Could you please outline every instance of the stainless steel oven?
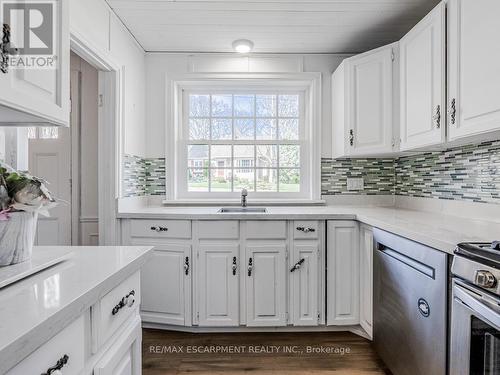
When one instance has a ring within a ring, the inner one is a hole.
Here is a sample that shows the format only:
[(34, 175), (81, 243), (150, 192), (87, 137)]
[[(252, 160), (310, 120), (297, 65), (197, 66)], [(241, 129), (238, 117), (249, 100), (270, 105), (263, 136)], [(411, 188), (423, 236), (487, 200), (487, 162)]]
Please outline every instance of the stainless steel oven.
[(488, 249), (486, 244), (460, 244), (455, 253), (452, 270), (454, 276), (452, 286), (451, 344), (450, 349), (450, 375), (500, 375), (500, 370), (500, 271), (499, 267), (500, 263), (496, 263), (499, 251), (495, 254), (492, 249)]

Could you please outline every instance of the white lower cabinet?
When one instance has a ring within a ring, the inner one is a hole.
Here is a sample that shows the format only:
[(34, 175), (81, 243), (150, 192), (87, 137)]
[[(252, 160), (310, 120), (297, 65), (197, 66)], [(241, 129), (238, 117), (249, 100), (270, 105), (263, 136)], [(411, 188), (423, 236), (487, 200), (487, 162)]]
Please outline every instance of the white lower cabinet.
[(371, 338), (373, 329), (373, 250), (373, 232), (371, 227), (362, 224), (360, 227), (360, 305), (360, 325), (368, 334)]
[(287, 324), (286, 283), (286, 244), (257, 245), (247, 246), (246, 251), (246, 296), (247, 326), (251, 327), (276, 326), (284, 326)]
[(142, 337), (142, 331), (140, 319), (138, 318), (120, 337), (97, 364), (94, 369), (94, 375), (138, 375), (142, 373), (142, 363), (141, 359), (142, 353), (141, 349)]
[(357, 222), (353, 221), (328, 221), (327, 228), (327, 325), (354, 325), (359, 324), (359, 226)]
[(198, 269), (197, 273), (198, 281), (198, 296), (199, 326), (239, 326), (239, 277), (240, 273), (238, 267), (239, 259), (239, 248), (238, 244), (199, 244)]
[(156, 246), (152, 256), (148, 262), (144, 265), (141, 280), (143, 286), (142, 291), (143, 299), (141, 308), (144, 319), (151, 322), (176, 325), (186, 325), (186, 318), (190, 313), (192, 261), (190, 245), (170, 243)]
[(316, 242), (294, 242), (289, 271), (291, 295), (291, 318), (294, 326), (315, 326), (319, 324), (320, 313), (319, 304), (319, 244)]

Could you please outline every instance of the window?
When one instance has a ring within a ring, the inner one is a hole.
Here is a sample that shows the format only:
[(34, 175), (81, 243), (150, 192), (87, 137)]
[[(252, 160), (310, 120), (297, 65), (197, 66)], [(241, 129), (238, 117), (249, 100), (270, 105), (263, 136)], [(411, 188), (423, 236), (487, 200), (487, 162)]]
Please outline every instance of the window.
[[(263, 199), (311, 200), (320, 198), (320, 173), (319, 120), (316, 129), (312, 125), (319, 117), (319, 103), (315, 100), (320, 92), (320, 75), (297, 74), (307, 79), (285, 81), (279, 74), (277, 78), (244, 80), (237, 75), (228, 79), (226, 74), (222, 79), (210, 79), (204, 74), (199, 82), (191, 75), (184, 81), (172, 81), (174, 104), (171, 109), (167, 108), (167, 113), (175, 127), (168, 130), (167, 168), (174, 173), (167, 173), (167, 200), (237, 199), (242, 189), (248, 189), (254, 202)], [(289, 75), (294, 78), (298, 75)]]
[(300, 192), (300, 136), (302, 124), (301, 115), (301, 93), (246, 93), (188, 93), (185, 126), (189, 137), (186, 150), (188, 163), (187, 180), (187, 192), (238, 192), (244, 188), (253, 192)]
[(60, 130), (56, 127), (29, 127), (28, 130), (28, 139), (57, 139), (59, 138), (59, 134), (58, 130)]

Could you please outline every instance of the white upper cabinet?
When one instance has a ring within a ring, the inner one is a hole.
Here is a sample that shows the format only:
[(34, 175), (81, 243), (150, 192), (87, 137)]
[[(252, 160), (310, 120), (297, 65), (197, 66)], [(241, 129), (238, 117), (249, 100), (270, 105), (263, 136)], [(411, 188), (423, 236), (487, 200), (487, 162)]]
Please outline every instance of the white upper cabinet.
[(394, 126), (397, 122), (398, 96), (396, 95), (398, 87), (398, 44), (392, 44), (344, 60), (332, 76), (333, 102), (333, 156), (336, 158), (349, 156), (350, 157), (375, 156), (390, 154), (395, 151), (399, 137), (398, 127)]
[(446, 12), (444, 1), (435, 8), (406, 35), (400, 40), (400, 122), (401, 150), (411, 150), (444, 143), (446, 139), (445, 115), (446, 107), (445, 93), (446, 19)]
[[(11, 11), (10, 21), (12, 26), (11, 39), (12, 46), (21, 48), (21, 52), (15, 59), (16, 63), (11, 65), (6, 73), (0, 72), (0, 125), (32, 124), (69, 126), (69, 114), (70, 110), (69, 93), (69, 62), (70, 58), (69, 35), (69, 5), (67, 0), (59, 0), (54, 3), (53, 15), (54, 27), (52, 38), (50, 36), (37, 38), (35, 43), (33, 38), (29, 38), (29, 42), (23, 42), (28, 39), (22, 37), (22, 33), (28, 31), (15, 22), (19, 17), (20, 12), (26, 12), (26, 9)], [(43, 22), (50, 22), (49, 9), (37, 10), (42, 14)], [(20, 64), (24, 62), (24, 64), (30, 63), (30, 67), (20, 68)], [(45, 50), (40, 53), (39, 48)], [(39, 58), (32, 59), (33, 55)]]
[(500, 131), (500, 46), (498, 38), (500, 34), (500, 0), (449, 0), (448, 5), (448, 111), (449, 140), (452, 141), (466, 137), (474, 137), (478, 139), (491, 139), (492, 131)]

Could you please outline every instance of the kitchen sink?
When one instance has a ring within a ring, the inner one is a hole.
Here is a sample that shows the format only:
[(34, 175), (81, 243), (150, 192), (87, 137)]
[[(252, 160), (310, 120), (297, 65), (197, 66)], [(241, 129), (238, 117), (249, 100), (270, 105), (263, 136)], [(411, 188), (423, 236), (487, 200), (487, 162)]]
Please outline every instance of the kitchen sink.
[(266, 208), (252, 207), (224, 207), (226, 208), (222, 208), (217, 212), (220, 213), (267, 213), (267, 209)]

